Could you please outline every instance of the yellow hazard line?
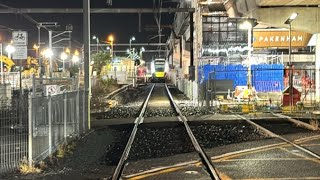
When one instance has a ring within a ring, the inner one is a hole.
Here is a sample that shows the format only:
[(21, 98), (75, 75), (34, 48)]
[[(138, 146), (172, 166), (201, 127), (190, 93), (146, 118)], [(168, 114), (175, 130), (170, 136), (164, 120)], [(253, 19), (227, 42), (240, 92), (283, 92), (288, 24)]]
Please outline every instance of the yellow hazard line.
[[(199, 161), (192, 161), (188, 162), (185, 162), (170, 166), (162, 167), (157, 168), (142, 172), (125, 176), (124, 178), (128, 179), (133, 180), (143, 179), (149, 177), (172, 172), (180, 170), (187, 167), (188, 166), (193, 165), (197, 166), (197, 167), (202, 165), (203, 164)], [(219, 156), (212, 157), (211, 159), (214, 162), (231, 161), (235, 161), (230, 159), (233, 158), (239, 157), (244, 155), (253, 154), (258, 152), (262, 152), (270, 150), (282, 148), (291, 146), (293, 146), (284, 142), (282, 143), (272, 144), (244, 150), (240, 151), (236, 151), (231, 153), (227, 153)], [(301, 143), (313, 140), (320, 139), (320, 135), (316, 135), (316, 136), (307, 137), (295, 140), (294, 142), (297, 143)], [(232, 179), (225, 174), (219, 171), (218, 172), (219, 176), (224, 180), (228, 180)], [(280, 160), (301, 160), (302, 159), (294, 158), (284, 158)], [(259, 161), (265, 160), (263, 159), (236, 159), (236, 161), (242, 160), (244, 161), (247, 160), (261, 160)], [(265, 180), (275, 180), (280, 178), (272, 179), (274, 178), (270, 178)], [(258, 179), (242, 179), (245, 180), (260, 180)], [(320, 178), (316, 177), (308, 177), (311, 178), (320, 179)], [(315, 159), (309, 158), (308, 160), (317, 160)], [(265, 159), (266, 160), (271, 160), (273, 159), (268, 158), (270, 159)], [(273, 160), (278, 160), (280, 159), (278, 158), (277, 158)], [(283, 178), (283, 180), (287, 179), (289, 178)], [(288, 151), (292, 154), (293, 152)], [(297, 179), (295, 178), (290, 178), (293, 179)], [(305, 158), (307, 157), (302, 157)]]
[(257, 178), (241, 179), (236, 179), (239, 180), (299, 180), (303, 179), (304, 180), (319, 180), (320, 178), (320, 177), (287, 177), (285, 178)]

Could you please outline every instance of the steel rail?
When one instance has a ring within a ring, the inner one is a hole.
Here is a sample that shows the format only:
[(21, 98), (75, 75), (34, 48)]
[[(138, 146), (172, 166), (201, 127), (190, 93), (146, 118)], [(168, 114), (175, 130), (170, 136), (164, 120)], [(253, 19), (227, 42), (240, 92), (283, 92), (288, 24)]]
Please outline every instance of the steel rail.
[(206, 166), (207, 170), (210, 175), (212, 179), (219, 180), (220, 180), (220, 178), (212, 162), (208, 157), (196, 139), (189, 125), (188, 124), (187, 119), (181, 112), (179, 108), (176, 103), (175, 103), (171, 94), (166, 84), (165, 85), (171, 104), (174, 106), (175, 111), (178, 113), (178, 119), (183, 122), (189, 136), (191, 140), (194, 147), (198, 153), (201, 158), (202, 163)]
[(121, 88), (114, 91), (108, 94), (105, 98), (106, 99), (111, 99), (118, 95), (119, 94), (130, 88), (131, 85), (132, 87), (132, 84), (127, 84), (129, 85), (126, 85), (122, 87)]
[(235, 115), (244, 120), (250, 124), (265, 132), (271, 136), (272, 137), (277, 138), (285, 142), (286, 142), (310, 155), (320, 160), (320, 156), (319, 155), (315, 153), (310, 150), (303, 147), (302, 146), (290, 141), (290, 140), (287, 139), (263, 127), (247, 118), (238, 114), (234, 113)]
[(148, 102), (155, 86), (155, 84), (154, 84), (151, 89), (146, 99), (143, 104), (142, 108), (140, 112), (139, 117), (137, 117), (134, 123), (136, 123), (135, 124), (130, 136), (123, 153), (116, 168), (112, 177), (112, 180), (116, 180), (120, 179), (120, 178), (129, 154), (134, 140), (138, 129), (138, 125), (143, 122), (143, 117), (145, 113)]

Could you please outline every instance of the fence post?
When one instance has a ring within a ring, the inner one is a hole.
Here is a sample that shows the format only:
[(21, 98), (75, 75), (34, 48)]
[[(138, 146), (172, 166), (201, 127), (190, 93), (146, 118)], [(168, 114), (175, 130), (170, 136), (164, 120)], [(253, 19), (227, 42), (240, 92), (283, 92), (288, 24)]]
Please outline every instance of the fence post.
[(67, 142), (67, 94), (68, 93), (64, 92), (64, 97), (63, 95), (64, 99), (64, 112), (63, 110), (64, 114), (64, 139), (66, 144)]
[(32, 166), (33, 160), (32, 143), (33, 145), (33, 123), (32, 100), (33, 100), (31, 95), (29, 93), (28, 98), (28, 160), (29, 166)]
[(49, 98), (48, 105), (48, 137), (49, 139), (48, 138), (49, 142), (49, 155), (53, 154), (52, 153), (52, 99), (50, 93), (48, 97)]
[[(84, 117), (86, 117), (83, 115), (85, 115), (84, 111), (85, 113), (84, 108), (85, 110), (84, 104), (86, 97), (86, 93), (84, 90), (82, 93), (82, 105), (83, 119), (82, 117), (83, 125), (83, 131), (86, 131), (87, 130), (86, 125), (87, 124)], [(78, 105), (80, 106), (80, 100)], [(80, 92), (78, 89), (78, 94)]]
[(78, 135), (80, 135), (80, 123), (79, 119), (80, 115), (79, 104), (80, 106), (79, 99), (80, 101), (79, 91), (77, 91), (76, 98), (76, 105), (75, 103), (76, 107), (76, 115), (77, 127)]
[(36, 90), (35, 79), (35, 74), (32, 74), (32, 97), (36, 96), (35, 95)]

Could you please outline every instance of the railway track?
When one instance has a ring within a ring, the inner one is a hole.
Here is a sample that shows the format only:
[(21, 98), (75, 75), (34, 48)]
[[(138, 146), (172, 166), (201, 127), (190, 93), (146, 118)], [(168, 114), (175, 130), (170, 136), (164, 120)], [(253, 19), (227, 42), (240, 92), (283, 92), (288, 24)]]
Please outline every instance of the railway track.
[[(167, 96), (174, 111), (176, 112), (178, 120), (182, 123), (195, 150), (199, 156), (204, 167), (211, 179), (214, 179), (219, 180), (220, 178), (212, 162), (203, 149), (199, 144), (192, 131), (189, 125), (188, 126), (188, 121), (186, 117), (182, 114), (179, 108), (176, 103), (175, 103), (171, 94), (166, 84), (164, 84), (166, 91)], [(121, 179), (122, 174), (124, 170), (132, 147), (140, 125), (143, 123), (144, 118), (151, 95), (155, 88), (155, 83), (151, 88), (151, 89), (146, 99), (143, 104), (140, 112), (138, 117), (135, 119), (134, 124), (132, 131), (125, 148), (117, 166), (112, 177), (113, 180), (116, 180)]]
[(273, 132), (266, 128), (241, 115), (237, 114), (234, 114), (245, 121), (263, 132), (264, 132), (271, 137), (279, 139), (289, 144), (302, 151), (319, 160), (320, 160), (320, 156), (319, 155), (304, 147), (300, 145), (295, 142), (293, 142), (282, 136)]
[[(200, 158), (201, 166), (207, 173), (211, 179), (225, 179), (218, 176), (222, 175), (217, 173), (217, 166), (219, 169), (219, 165), (215, 163), (216, 167), (212, 164), (217, 158), (221, 159), (239, 154), (251, 152), (255, 152), (265, 148), (264, 146), (253, 148), (248, 147), (248, 149), (232, 152), (231, 151), (221, 155), (213, 157), (208, 157), (206, 153), (203, 148), (209, 148), (204, 146), (202, 147), (199, 145), (199, 141), (203, 146), (203, 143), (194, 130), (192, 123), (188, 123), (188, 119), (182, 114), (179, 108), (175, 102), (169, 90), (168, 86), (165, 85), (166, 97), (171, 103), (164, 103), (164, 99), (162, 96), (160, 100), (162, 104), (172, 104), (169, 105), (175, 113), (177, 118), (177, 123), (181, 123), (184, 128), (182, 129), (186, 132), (183, 136), (187, 137), (190, 141), (195, 151)], [(128, 175), (127, 168), (128, 163), (126, 162), (131, 162), (129, 156), (135, 140), (137, 134), (139, 134), (143, 128), (144, 117), (147, 117), (148, 113), (148, 108), (154, 110), (152, 106), (153, 102), (150, 98), (154, 91), (161, 92), (161, 90), (154, 88), (160, 88), (154, 85), (153, 85), (148, 95), (148, 96), (144, 102), (140, 112), (139, 117), (135, 119), (134, 126), (129, 139), (126, 145), (126, 147), (114, 172), (112, 179), (118, 179), (131, 177), (135, 177), (135, 174)], [(287, 139), (285, 135), (277, 132), (278, 131), (273, 132), (274, 128), (270, 128), (270, 123), (268, 124), (269, 126), (264, 126), (262, 122), (258, 122), (240, 114), (232, 113), (244, 122), (258, 130), (262, 134), (266, 137), (277, 139), (283, 141), (282, 143), (270, 144), (266, 146), (275, 148), (278, 147), (285, 147), (289, 146), (295, 149), (303, 152), (307, 154), (314, 159), (320, 160), (320, 156), (316, 153), (315, 153), (299, 144), (299, 142), (294, 140)], [(274, 116), (284, 120), (289, 118), (274, 114)], [(301, 126), (307, 129), (312, 130), (312, 128), (305, 125), (298, 124), (298, 126)], [(290, 118), (287, 122), (289, 127), (290, 126), (289, 122), (293, 124), (294, 120)], [(143, 141), (137, 146), (144, 146), (147, 141)], [(143, 158), (144, 153), (141, 153), (139, 158)], [(176, 166), (173, 163), (173, 166), (168, 166), (169, 169)], [(149, 170), (144, 173), (153, 172), (153, 170)], [(123, 174), (124, 170), (126, 170), (127, 174)], [(132, 154), (138, 153), (133, 151), (132, 151)], [(177, 166), (182, 166), (178, 162)], [(159, 169), (166, 169), (166, 167), (163, 167)], [(139, 135), (141, 140), (142, 135)], [(148, 156), (150, 157), (154, 158), (154, 156)], [(191, 161), (195, 164), (197, 162)], [(298, 129), (297, 132), (301, 132)], [(152, 153), (149, 154), (153, 155)]]

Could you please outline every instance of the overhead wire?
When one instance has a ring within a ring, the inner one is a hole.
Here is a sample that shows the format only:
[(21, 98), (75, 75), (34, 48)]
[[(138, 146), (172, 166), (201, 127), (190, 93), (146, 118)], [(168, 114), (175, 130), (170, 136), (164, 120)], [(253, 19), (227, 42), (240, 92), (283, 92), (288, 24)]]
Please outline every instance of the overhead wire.
[[(40, 22), (38, 22), (32, 18), (32, 17), (27, 14), (26, 14), (19, 12), (20, 11), (16, 8), (0, 3), (0, 7), (2, 7), (14, 10), (18, 13), (16, 14), (19, 14), (32, 23), (37, 25), (38, 27), (39, 23)], [(48, 31), (52, 29), (50, 29), (46, 27), (41, 26)]]

